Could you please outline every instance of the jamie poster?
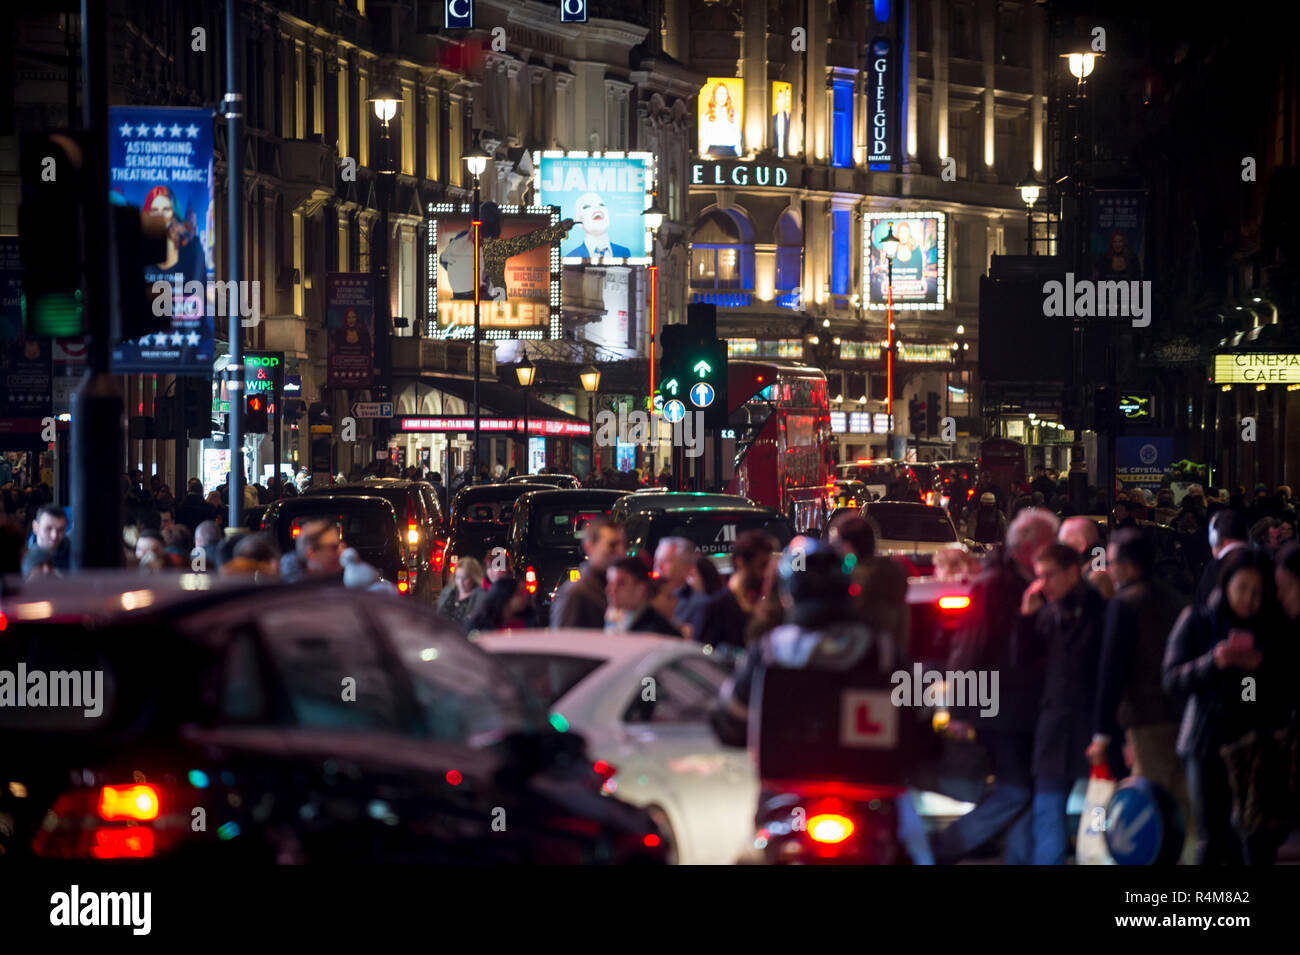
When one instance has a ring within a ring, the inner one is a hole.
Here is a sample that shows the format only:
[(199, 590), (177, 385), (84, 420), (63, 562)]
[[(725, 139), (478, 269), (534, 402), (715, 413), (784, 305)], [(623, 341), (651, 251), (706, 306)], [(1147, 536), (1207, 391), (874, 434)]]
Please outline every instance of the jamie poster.
[(778, 158), (788, 158), (791, 154), (789, 139), (791, 126), (792, 100), (792, 84), (785, 82), (772, 82), (771, 88), (772, 127), (771, 134), (771, 146)]
[(373, 381), (374, 296), (373, 289), (373, 276), (369, 273), (328, 273), (326, 277), (327, 386), (356, 389), (371, 388)]
[[(485, 213), (480, 240), (480, 326), (489, 338), (516, 337), (518, 333), (535, 332), (550, 338), (552, 288), (558, 285), (559, 258), (550, 240), (506, 257), (502, 274), (495, 277), (504, 280), (503, 286), (494, 281), (487, 253), (488, 243), (501, 242), (520, 247), (529, 244), (522, 236), (551, 227), (549, 214), (499, 215), (499, 237), (489, 239), (494, 217)], [(436, 284), (435, 335), (442, 337), (472, 337), (474, 322), (474, 246), (470, 215), (450, 212), (435, 215), (431, 221), (436, 253)], [(560, 243), (572, 241), (572, 233)]]
[(1093, 201), (1093, 228), (1090, 235), (1090, 249), (1094, 279), (1109, 280), (1140, 280), (1142, 275), (1144, 193), (1140, 190), (1096, 190)]
[(884, 309), (889, 305), (890, 269), (882, 244), (891, 227), (899, 245), (892, 264), (893, 307), (908, 309), (933, 310), (944, 308), (945, 225), (943, 215), (938, 213), (895, 213), (887, 217), (869, 218), (864, 237), (864, 252), (870, 276), (869, 308)]
[[(215, 356), (214, 335), (214, 295), (209, 284), (214, 277), (214, 251), (213, 114), (211, 110), (163, 107), (112, 107), (110, 123), (109, 155), (111, 167), (110, 198), (113, 203), (131, 205), (164, 217), (167, 225), (167, 258), (145, 267), (144, 278), (147, 283), (164, 282), (173, 288), (171, 330), (113, 344), (111, 360), (113, 372), (210, 376)], [(184, 294), (189, 282), (202, 282), (203, 295)]]
[(599, 258), (623, 259), (628, 264), (649, 263), (649, 236), (644, 219), (647, 191), (650, 186), (652, 156), (642, 153), (617, 158), (597, 157), (540, 156), (537, 163), (540, 204), (558, 206), (562, 219), (572, 219), (575, 225), (561, 245), (564, 262), (577, 263)]

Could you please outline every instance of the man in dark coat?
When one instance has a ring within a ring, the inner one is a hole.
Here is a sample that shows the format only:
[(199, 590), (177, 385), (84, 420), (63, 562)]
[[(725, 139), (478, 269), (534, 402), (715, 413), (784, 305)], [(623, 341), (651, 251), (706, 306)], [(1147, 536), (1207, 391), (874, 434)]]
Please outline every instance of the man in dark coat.
[(647, 633), (679, 637), (681, 633), (674, 624), (655, 609), (651, 601), (654, 594), (654, 584), (649, 569), (638, 555), (617, 560), (608, 568), (606, 594), (609, 607), (618, 613), (618, 618), (607, 625), (608, 631), (622, 633)]
[[(1094, 735), (1087, 754), (1094, 765), (1106, 763), (1108, 751), (1121, 734), (1133, 751), (1132, 775), (1144, 776), (1171, 794), (1189, 820), (1185, 773), (1175, 750), (1181, 707), (1164, 691), (1162, 665), (1168, 637), (1187, 599), (1154, 573), (1157, 552), (1153, 541), (1135, 529), (1122, 529), (1109, 541), (1107, 554), (1108, 570), (1116, 585), (1115, 597), (1107, 605), (1094, 720)], [(1111, 765), (1118, 779), (1123, 765)], [(1190, 850), (1184, 859), (1191, 864)]]
[(188, 527), (195, 532), (199, 525), (205, 521), (214, 520), (219, 516), (217, 510), (204, 499), (202, 480), (192, 477), (187, 484), (187, 492), (180, 505), (175, 510), (175, 521)]
[(1046, 659), (1041, 704), (1035, 729), (1033, 755), (1034, 798), (1033, 805), (1034, 865), (1065, 865), (1068, 844), (1067, 799), (1075, 783), (1090, 773), (1086, 754), (1091, 738), (1106, 600), (1083, 579), (1077, 555), (1070, 546), (1057, 543), (1046, 548), (1034, 561), (1036, 578), (1022, 597), (1021, 614), (1033, 617), (1034, 637), (1045, 647)]
[(942, 864), (956, 862), (1006, 829), (1006, 862), (1015, 866), (1032, 863), (1031, 772), (1033, 737), (1042, 682), (1040, 655), (1029, 631), (1033, 622), (1020, 615), (1022, 596), (1034, 573), (1034, 560), (1041, 551), (1053, 543), (1059, 526), (1054, 514), (1033, 508), (1022, 511), (1008, 529), (1005, 550), (994, 558), (973, 583), (966, 619), (969, 623), (956, 634), (946, 669), (995, 672), (999, 674), (999, 708), (996, 715), (978, 716), (974, 708), (967, 712), (953, 710), (961, 718), (950, 721), (948, 733), (960, 737), (973, 736), (986, 750), (995, 782), (974, 809), (938, 833), (932, 841), (936, 861)]
[(585, 528), (583, 546), (587, 558), (581, 568), (579, 580), (566, 582), (557, 593), (550, 610), (550, 629), (572, 628), (604, 629), (607, 604), (606, 589), (606, 571), (612, 562), (625, 554), (625, 541), (622, 529), (607, 518), (601, 518), (590, 522)]
[(1220, 572), (1228, 556), (1236, 550), (1248, 547), (1249, 531), (1248, 526), (1240, 510), (1226, 509), (1215, 513), (1208, 523), (1208, 536), (1212, 558), (1205, 566), (1196, 594), (1196, 605), (1204, 607), (1217, 584)]

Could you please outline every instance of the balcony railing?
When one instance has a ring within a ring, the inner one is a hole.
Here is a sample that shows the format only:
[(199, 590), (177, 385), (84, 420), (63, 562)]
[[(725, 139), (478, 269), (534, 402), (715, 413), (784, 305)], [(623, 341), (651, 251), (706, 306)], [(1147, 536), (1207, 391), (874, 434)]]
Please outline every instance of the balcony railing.
[(698, 292), (692, 293), (692, 301), (697, 304), (711, 304), (719, 307), (730, 308), (749, 307), (753, 301), (753, 293), (743, 291), (728, 291), (720, 290), (712, 292)]

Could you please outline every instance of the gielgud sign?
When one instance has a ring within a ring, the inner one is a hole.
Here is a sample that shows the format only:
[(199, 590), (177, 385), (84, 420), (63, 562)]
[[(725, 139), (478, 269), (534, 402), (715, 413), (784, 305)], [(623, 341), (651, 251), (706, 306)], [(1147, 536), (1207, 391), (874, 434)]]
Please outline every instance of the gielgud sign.
[(1281, 384), (1300, 383), (1300, 354), (1258, 353), (1215, 354), (1214, 359), (1214, 382), (1221, 384), (1241, 383), (1260, 384)]
[(785, 166), (768, 162), (736, 161), (721, 161), (717, 162), (697, 162), (692, 164), (691, 185), (745, 186), (772, 186), (783, 187), (789, 185), (789, 171)]

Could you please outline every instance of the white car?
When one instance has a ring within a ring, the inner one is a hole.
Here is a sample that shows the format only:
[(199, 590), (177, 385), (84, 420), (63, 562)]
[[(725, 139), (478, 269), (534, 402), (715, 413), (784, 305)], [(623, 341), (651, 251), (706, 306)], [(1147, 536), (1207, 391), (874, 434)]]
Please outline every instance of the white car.
[(590, 754), (610, 767), (605, 791), (649, 810), (670, 842), (670, 854), (681, 864), (732, 864), (752, 846), (759, 783), (748, 751), (721, 746), (706, 718), (728, 673), (706, 655), (701, 645), (675, 638), (650, 635), (612, 635), (590, 630), (555, 631), (520, 631), (482, 635), (475, 642), (500, 658), (551, 711), (553, 723), (584, 735)]

